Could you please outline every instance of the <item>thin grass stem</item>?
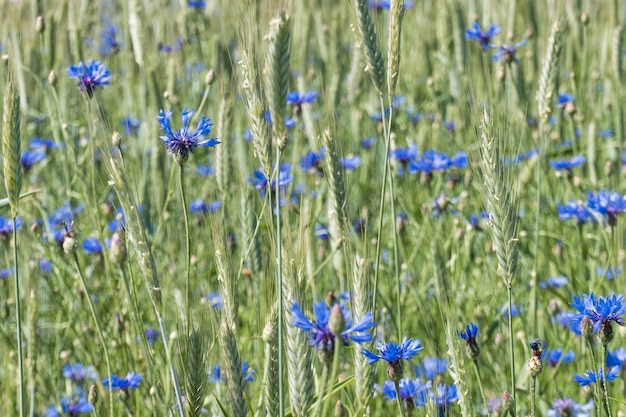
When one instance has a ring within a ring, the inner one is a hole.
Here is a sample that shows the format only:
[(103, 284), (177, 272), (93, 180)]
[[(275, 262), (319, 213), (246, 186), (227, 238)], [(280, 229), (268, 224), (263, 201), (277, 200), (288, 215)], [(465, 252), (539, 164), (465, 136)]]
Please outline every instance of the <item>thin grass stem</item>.
[(187, 334), (189, 337), (191, 326), (191, 318), (190, 295), (191, 291), (190, 278), (190, 270), (191, 250), (189, 221), (186, 200), (184, 181), (184, 164), (179, 164), (180, 171), (179, 181), (182, 207), (184, 216), (185, 234), (186, 255), (185, 262), (185, 272), (186, 304), (186, 322)]
[(22, 337), (21, 297), (20, 294), (19, 269), (18, 255), (17, 234), (17, 217), (13, 215), (13, 247), (14, 265), (15, 273), (14, 286), (16, 306), (16, 329), (19, 379), (19, 409), (20, 417), (25, 417), (25, 398), (24, 365)]

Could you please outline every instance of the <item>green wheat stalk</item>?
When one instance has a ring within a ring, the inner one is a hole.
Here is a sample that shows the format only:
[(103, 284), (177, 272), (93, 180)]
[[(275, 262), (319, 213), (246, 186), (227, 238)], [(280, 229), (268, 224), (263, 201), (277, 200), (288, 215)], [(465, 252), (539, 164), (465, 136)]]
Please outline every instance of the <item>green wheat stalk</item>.
[(358, 26), (357, 38), (360, 43), (365, 46), (367, 62), (366, 70), (370, 75), (374, 86), (381, 96), (383, 93), (385, 78), (385, 66), (383, 56), (379, 45), (377, 36), (373, 22), (370, 15), (369, 5), (367, 0), (355, 0), (355, 8), (358, 22)]

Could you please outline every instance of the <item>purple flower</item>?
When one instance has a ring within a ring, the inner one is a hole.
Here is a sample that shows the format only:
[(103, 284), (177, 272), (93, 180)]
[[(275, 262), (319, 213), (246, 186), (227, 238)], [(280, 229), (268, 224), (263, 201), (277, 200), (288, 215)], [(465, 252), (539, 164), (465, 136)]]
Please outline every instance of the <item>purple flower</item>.
[(179, 164), (183, 164), (188, 158), (190, 153), (199, 145), (204, 146), (213, 147), (221, 142), (214, 138), (205, 138), (210, 132), (213, 125), (212, 121), (202, 116), (196, 128), (193, 132), (189, 132), (189, 123), (195, 110), (183, 109), (181, 115), (183, 123), (183, 128), (172, 132), (171, 125), (171, 111), (165, 111), (161, 110), (160, 114), (157, 118), (165, 135), (161, 137), (167, 149), (174, 157)]
[(67, 73), (70, 77), (78, 79), (78, 85), (81, 91), (85, 92), (90, 99), (93, 95), (97, 87), (103, 88), (104, 85), (110, 85), (110, 72), (107, 70), (105, 65), (100, 63), (99, 61), (91, 60), (87, 65), (80, 61), (78, 65), (73, 65), (68, 68)]
[(482, 31), (479, 22), (474, 22), (472, 28), (466, 30), (465, 34), (467, 41), (477, 41), (481, 46), (484, 51), (492, 47), (491, 42), (493, 37), (499, 34), (502, 28), (494, 24), (490, 25), (489, 29)]
[[(587, 370), (584, 375), (574, 374), (574, 382), (576, 382), (582, 387), (590, 385), (597, 382), (598, 378), (603, 384), (605, 382), (604, 373), (602, 368), (599, 368), (597, 373), (591, 370)], [(621, 369), (618, 367), (614, 367), (609, 369), (609, 371), (606, 375), (606, 381), (616, 380)]]
[(291, 308), (293, 326), (297, 327), (309, 333), (309, 342), (317, 351), (333, 352), (334, 348), (335, 338), (340, 335), (343, 344), (348, 345), (350, 340), (358, 343), (362, 343), (372, 341), (373, 337), (368, 331), (375, 326), (372, 313), (368, 312), (356, 323), (352, 323), (351, 313), (343, 305), (339, 306), (345, 322), (345, 329), (337, 336), (331, 331), (329, 321), (331, 317), (331, 309), (327, 306), (325, 301), (321, 301), (317, 304), (313, 303), (313, 307), (315, 319), (311, 321), (306, 317), (300, 308), (298, 303), (294, 302)]
[(144, 331), (144, 335), (147, 341), (150, 345), (154, 344), (154, 342), (158, 340), (160, 336), (160, 332), (158, 330), (151, 328), (149, 328)]
[[(142, 380), (141, 373), (129, 372), (125, 378), (121, 378), (116, 375), (112, 375), (110, 381), (112, 390), (120, 390), (127, 391), (130, 389), (135, 389), (139, 387), (139, 384)], [(109, 389), (109, 378), (103, 380), (102, 383), (108, 392)]]
[(512, 62), (518, 63), (519, 61), (516, 55), (517, 53), (517, 49), (527, 43), (526, 39), (516, 44), (505, 44), (498, 47), (496, 52), (491, 58), (492, 61), (502, 61), (508, 64)]
[(589, 401), (588, 403), (584, 404), (578, 404), (574, 402), (574, 400), (568, 398), (556, 399), (553, 403), (553, 407), (546, 412), (547, 417), (590, 417), (590, 411), (594, 409), (593, 401)]

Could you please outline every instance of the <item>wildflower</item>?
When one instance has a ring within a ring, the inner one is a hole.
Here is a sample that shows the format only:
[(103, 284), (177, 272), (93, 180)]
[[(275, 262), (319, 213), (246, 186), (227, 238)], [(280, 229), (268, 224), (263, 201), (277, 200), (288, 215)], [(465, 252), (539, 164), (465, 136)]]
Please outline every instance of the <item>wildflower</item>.
[[(313, 304), (314, 315), (315, 319), (311, 321), (305, 316), (297, 302), (294, 302), (291, 308), (293, 320), (293, 326), (301, 329), (309, 333), (309, 343), (323, 355), (323, 359), (328, 359), (333, 354), (335, 345), (335, 338), (340, 337), (342, 343), (347, 346), (351, 340), (357, 343), (362, 343), (372, 341), (373, 337), (368, 332), (371, 328), (375, 326), (372, 313), (368, 312), (356, 323), (352, 322), (350, 311), (336, 303), (334, 304), (333, 308), (336, 312), (332, 313), (325, 301), (321, 301), (317, 304)], [(344, 324), (341, 328), (331, 327), (331, 315), (339, 313)], [(333, 330), (338, 331), (337, 334)]]
[(315, 224), (315, 232), (314, 234), (316, 238), (324, 241), (328, 241), (330, 237), (327, 226), (325, 225), (319, 224)]
[(53, 265), (51, 261), (45, 258), (43, 258), (39, 260), (39, 270), (43, 273), (49, 273), (52, 271), (52, 267)]
[(57, 408), (53, 405), (46, 408), (45, 413), (46, 417), (59, 417), (62, 415), (67, 415), (71, 417), (76, 417), (80, 414), (85, 413), (91, 413), (94, 409), (92, 404), (90, 403), (83, 397), (79, 394), (72, 397), (65, 397), (61, 398), (61, 408), (62, 412), (60, 414)]
[(357, 155), (355, 156), (349, 156), (344, 158), (340, 158), (340, 163), (343, 168), (347, 171), (353, 170), (359, 167), (361, 163), (361, 158)]
[(87, 378), (94, 380), (97, 377), (92, 366), (85, 367), (80, 363), (71, 364), (67, 363), (63, 368), (62, 373), (63, 377), (70, 379), (75, 383), (79, 385), (83, 384)]
[[(413, 379), (402, 378), (399, 382), (399, 392), (403, 405), (406, 410), (411, 410), (416, 407), (422, 407), (426, 406), (427, 400), (426, 396), (431, 387), (432, 383), (429, 381), (422, 383), (419, 379), (411, 380)], [(397, 395), (394, 381), (387, 380), (383, 384), (381, 391), (384, 397), (390, 400), (395, 400)]]
[(368, 150), (372, 148), (374, 144), (376, 139), (373, 137), (369, 137), (367, 138), (361, 139), (360, 144), (360, 146), (364, 149)]
[(13, 271), (12, 270), (8, 268), (3, 268), (5, 269), (0, 269), (0, 280), (4, 280), (7, 279), (11, 276)]
[(25, 173), (31, 170), (34, 165), (39, 162), (43, 161), (46, 157), (46, 153), (37, 149), (36, 151), (28, 151), (24, 152), (21, 156), (21, 163), (23, 170)]
[(82, 244), (82, 247), (85, 253), (92, 254), (100, 254), (100, 256), (103, 252), (103, 248), (101, 244), (96, 237), (89, 237), (84, 240)]
[(575, 98), (572, 94), (566, 93), (562, 93), (558, 95), (557, 105), (560, 110), (565, 112), (571, 115), (576, 112), (575, 102)]
[(356, 233), (358, 234), (362, 234), (366, 232), (367, 228), (367, 220), (363, 218), (359, 217), (358, 217), (353, 220), (352, 226), (352, 230)]
[[(574, 382), (576, 382), (582, 387), (590, 385), (597, 382), (598, 379), (602, 383), (606, 382), (605, 381), (604, 373), (602, 368), (599, 368), (597, 373), (591, 370), (587, 370), (584, 375), (574, 374)], [(620, 371), (620, 368), (616, 366), (617, 367), (610, 368), (606, 376), (606, 381), (616, 380)]]
[(484, 51), (492, 47), (491, 42), (493, 37), (500, 33), (501, 29), (498, 25), (492, 24), (490, 25), (489, 29), (482, 31), (479, 22), (474, 22), (472, 28), (466, 30), (465, 34), (467, 41), (477, 41), (481, 46)]
[(423, 119), (423, 114), (420, 112), (414, 112), (412, 107), (407, 107), (405, 111), (408, 123), (409, 122), (410, 123), (414, 126), (418, 123)]
[(105, 28), (100, 35), (100, 43), (99, 52), (103, 58), (113, 54), (117, 53), (121, 47), (121, 43), (118, 39), (118, 34), (119, 30), (117, 26), (110, 24), (105, 27)]
[[(384, 9), (389, 11), (391, 2), (390, 0), (370, 0), (368, 3), (368, 7), (376, 11), (380, 11)], [(410, 8), (414, 5), (412, 1), (404, 1), (402, 6), (404, 10)]]
[(510, 62), (518, 63), (519, 61), (516, 56), (518, 48), (526, 44), (527, 43), (526, 39), (516, 44), (505, 44), (498, 47), (496, 53), (492, 56), (491, 61), (502, 61), (508, 64), (512, 63)]
[(209, 304), (213, 309), (222, 309), (223, 307), (224, 300), (222, 295), (218, 293), (214, 292), (210, 292), (207, 297), (204, 297), (203, 300)]
[(124, 135), (129, 136), (135, 136), (138, 134), (141, 123), (142, 122), (138, 119), (134, 118), (130, 115), (129, 117), (122, 119), (121, 123), (123, 127), (123, 129)]
[(94, 94), (97, 87), (103, 88), (105, 85), (110, 85), (110, 72), (106, 68), (106, 66), (98, 61), (91, 60), (87, 65), (80, 61), (78, 65), (73, 65), (68, 68), (67, 73), (70, 77), (78, 79), (78, 85), (81, 91), (87, 94), (90, 99)]
[(476, 338), (478, 331), (478, 327), (475, 323), (471, 323), (464, 328), (466, 329), (456, 333), (467, 342), (466, 351), (469, 358), (475, 360), (479, 355), (480, 349), (477, 343)]
[(598, 276), (604, 277), (608, 280), (612, 280), (615, 278), (620, 276), (622, 271), (622, 266), (620, 265), (615, 267), (610, 265), (606, 268), (602, 268), (604, 267), (598, 266), (596, 268), (596, 272)]
[(435, 390), (430, 390), (430, 397), (436, 405), (439, 411), (440, 416), (446, 415), (446, 411), (448, 410), (450, 406), (458, 401), (458, 394), (456, 385), (439, 384)]
[[(129, 372), (125, 378), (121, 378), (116, 375), (112, 375), (110, 381), (112, 390), (118, 390), (127, 391), (130, 389), (135, 389), (139, 387), (139, 384), (142, 380), (141, 373)], [(102, 383), (107, 390), (109, 390), (109, 378), (103, 380)]]
[(556, 367), (560, 363), (571, 363), (575, 359), (575, 355), (574, 351), (570, 351), (565, 354), (562, 349), (558, 348), (558, 349), (544, 351), (542, 355), (542, 359), (552, 368)]
[(398, 171), (399, 176), (404, 172), (404, 168), (408, 166), (410, 162), (417, 158), (418, 154), (417, 147), (413, 142), (406, 148), (397, 148), (392, 151), (390, 156), (392, 160), (399, 164)]
[(606, 365), (607, 368), (611, 368), (617, 366), (626, 371), (626, 348), (621, 347), (611, 352), (609, 351), (607, 352)]
[(539, 339), (535, 339), (529, 343), (529, 347), (530, 347), (532, 351), (532, 355), (527, 364), (527, 368), (530, 374), (533, 378), (537, 377), (543, 370), (543, 362), (542, 355), (544, 351), (546, 344)]
[(189, 0), (187, 1), (187, 5), (190, 9), (201, 10), (206, 8), (206, 1), (199, 1), (193, 0), (195, 1)]
[(52, 227), (57, 226), (61, 226), (65, 224), (69, 224), (73, 222), (74, 216), (82, 211), (84, 207), (82, 204), (74, 208), (71, 207), (70, 203), (66, 201), (62, 207), (56, 210), (51, 214), (49, 215), (48, 222)]
[(591, 209), (607, 217), (609, 226), (615, 226), (617, 221), (617, 215), (626, 212), (626, 197), (616, 192), (610, 192), (605, 190), (601, 190), (595, 196), (592, 192), (588, 192), (588, 197), (587, 206)]
[(482, 211), (477, 215), (472, 213), (467, 221), (468, 226), (472, 229), (478, 231), (482, 231), (486, 225), (486, 223), (490, 217), (488, 211)]
[(318, 175), (323, 175), (322, 161), (323, 161), (325, 154), (325, 147), (322, 147), (318, 153), (313, 152), (315, 151), (310, 151), (301, 158), (300, 163), (300, 167), (303, 171), (311, 173), (312, 172)]
[(190, 209), (193, 213), (202, 214), (213, 213), (217, 211), (222, 205), (221, 201), (215, 201), (208, 204), (202, 199), (195, 199), (190, 204)]
[(557, 289), (562, 287), (568, 284), (568, 278), (564, 276), (554, 276), (549, 278), (548, 277), (547, 281), (542, 281), (539, 283), (539, 287), (543, 289), (550, 288)]
[(144, 331), (144, 335), (147, 341), (150, 345), (154, 344), (154, 342), (158, 340), (160, 336), (160, 332), (158, 330), (151, 328), (149, 328)]
[(594, 407), (593, 401), (589, 401), (588, 403), (584, 404), (578, 404), (574, 402), (574, 400), (568, 398), (556, 399), (553, 403), (552, 409), (546, 411), (547, 417), (590, 417), (590, 412)]
[(173, 112), (160, 110), (160, 114), (157, 118), (165, 135), (161, 137), (167, 149), (174, 157), (178, 164), (182, 164), (187, 161), (189, 155), (198, 145), (212, 147), (220, 143), (216, 138), (205, 138), (204, 136), (209, 134), (213, 125), (212, 121), (202, 116), (194, 132), (189, 132), (189, 123), (195, 110), (183, 109), (181, 115), (183, 123), (183, 128), (172, 132), (170, 119)]
[(557, 206), (557, 212), (559, 216), (559, 219), (564, 220), (576, 219), (577, 223), (579, 226), (588, 222), (591, 221), (595, 223), (596, 222), (596, 218), (592, 212), (584, 205), (578, 201), (573, 201), (563, 205)]
[(598, 332), (602, 327), (606, 329), (613, 321), (622, 326), (624, 325), (624, 320), (622, 316), (626, 313), (626, 302), (623, 295), (613, 295), (609, 297), (602, 297), (596, 298), (592, 292), (591, 295), (584, 294), (581, 298), (574, 296), (570, 306), (574, 307), (578, 312), (571, 315), (570, 320), (570, 327), (580, 328), (583, 318), (587, 317), (593, 325), (593, 331)]
[[(0, 216), (0, 238), (5, 238), (12, 234), (14, 229), (13, 228), (13, 219), (4, 217), (5, 216)], [(23, 226), (23, 221), (21, 217), (17, 216), (16, 219), (16, 229), (18, 230)]]
[(557, 171), (564, 170), (570, 171), (574, 168), (580, 166), (586, 162), (586, 157), (578, 155), (580, 156), (575, 156), (570, 160), (558, 160), (550, 161), (550, 165), (553, 169)]
[(320, 94), (313, 90), (310, 90), (305, 93), (301, 94), (296, 91), (292, 91), (287, 94), (287, 104), (295, 106), (296, 108), (300, 108), (304, 103), (313, 103), (316, 101)]
[(368, 365), (374, 363), (380, 360), (384, 360), (389, 364), (387, 372), (390, 379), (394, 381), (399, 381), (402, 377), (402, 369), (401, 360), (405, 360), (408, 361), (418, 353), (423, 347), (420, 340), (407, 339), (406, 336), (400, 344), (379, 342), (375, 345), (379, 353), (376, 354), (365, 349), (361, 352), (366, 356)]
[[(221, 369), (220, 365), (214, 365), (211, 370), (209, 374), (209, 382), (217, 384), (220, 383), (226, 383), (225, 378), (221, 374)], [(242, 364), (242, 374), (244, 382), (253, 382), (256, 374), (255, 371), (250, 368), (247, 362), (243, 361)]]
[(35, 137), (33, 137), (30, 141), (28, 146), (32, 149), (39, 150), (45, 152), (49, 149), (54, 148), (58, 148), (59, 146), (54, 140)]
[[(254, 170), (251, 176), (248, 180), (248, 183), (254, 186), (261, 193), (261, 197), (264, 199), (269, 188), (273, 196), (279, 188), (281, 193), (285, 193), (288, 185), (292, 182), (293, 178), (290, 173), (291, 169), (291, 164), (281, 164), (280, 169), (279, 167), (278, 181), (275, 179), (270, 182), (270, 181), (261, 170)], [(281, 205), (284, 204), (281, 200)]]
[(196, 168), (196, 172), (195, 170), (196, 175), (203, 177), (206, 177), (214, 174), (216, 170), (212, 167), (208, 165), (197, 165)]
[(441, 359), (437, 357), (427, 357), (422, 360), (421, 364), (414, 366), (416, 377), (423, 377), (428, 380), (432, 381), (439, 375), (447, 372), (448, 359)]

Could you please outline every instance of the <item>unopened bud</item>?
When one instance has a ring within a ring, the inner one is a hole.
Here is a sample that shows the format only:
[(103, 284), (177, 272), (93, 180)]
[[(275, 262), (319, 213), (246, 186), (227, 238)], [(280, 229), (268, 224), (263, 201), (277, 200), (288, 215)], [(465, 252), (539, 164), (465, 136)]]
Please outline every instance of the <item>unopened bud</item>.
[(63, 249), (65, 253), (73, 253), (78, 245), (78, 241), (70, 235), (66, 235), (63, 241)]
[(329, 322), (329, 328), (333, 334), (340, 338), (342, 332), (345, 330), (346, 325), (346, 321), (342, 310), (340, 305), (336, 303), (332, 308), (330, 313)]
[(119, 132), (115, 131), (114, 131), (112, 135), (112, 143), (114, 147), (119, 148), (121, 144), (122, 138), (121, 134)]
[(211, 85), (214, 82), (216, 74), (214, 69), (211, 69), (206, 73), (204, 81), (207, 86)]
[(96, 405), (98, 398), (98, 394), (96, 385), (92, 384), (89, 389), (88, 396), (88, 398), (87, 399), (90, 404), (95, 405)]
[(588, 12), (583, 12), (581, 15), (581, 23), (586, 26), (589, 22), (590, 21), (590, 17)]
[(37, 32), (39, 33), (43, 33), (45, 30), (45, 22), (43, 16), (42, 17), (41, 15), (36, 18), (36, 23), (35, 27)]
[(111, 236), (109, 255), (109, 260), (113, 263), (121, 265), (126, 261), (127, 257), (127, 250), (125, 242), (122, 238), (118, 233), (114, 233), (112, 237)]
[(593, 334), (594, 330), (594, 327), (592, 321), (586, 316), (584, 317), (583, 317), (581, 321), (580, 328), (581, 334), (585, 337), (589, 337)]
[(531, 377), (535, 378), (542, 372), (543, 368), (543, 362), (541, 356), (536, 356), (534, 355), (528, 360), (527, 365), (527, 369)]
[(48, 82), (51, 86), (55, 86), (56, 84), (57, 78), (56, 74), (54, 70), (51, 70), (48, 76)]
[(512, 411), (515, 405), (514, 399), (512, 395), (508, 392), (507, 391), (503, 391), (501, 398), (502, 398), (502, 406), (505, 411)]
[(333, 417), (343, 417), (346, 415), (345, 410), (341, 401), (339, 400), (338, 400), (335, 405), (333, 415)]

